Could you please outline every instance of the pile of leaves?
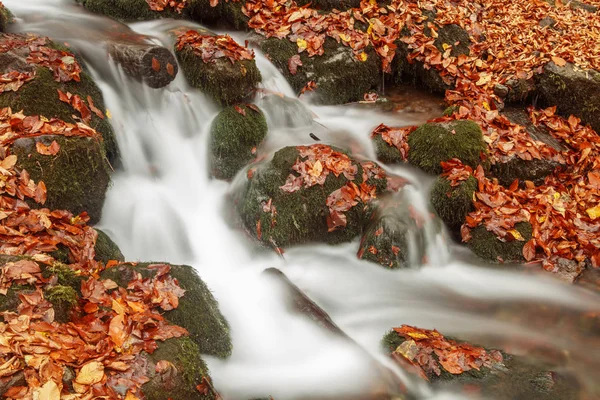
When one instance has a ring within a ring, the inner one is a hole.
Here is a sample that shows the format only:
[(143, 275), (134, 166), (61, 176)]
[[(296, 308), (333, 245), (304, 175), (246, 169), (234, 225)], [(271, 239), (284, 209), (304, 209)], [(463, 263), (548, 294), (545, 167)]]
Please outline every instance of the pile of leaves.
[[(18, 307), (0, 313), (0, 384), (21, 376), (27, 384), (12, 385), (4, 395), (9, 398), (46, 400), (106, 398), (134, 400), (142, 397), (140, 387), (147, 382), (147, 362), (141, 352), (153, 353), (160, 341), (188, 334), (184, 328), (167, 324), (161, 313), (176, 308), (184, 292), (170, 275), (168, 265), (149, 266), (157, 272), (153, 277), (144, 279), (139, 273), (124, 287), (120, 287), (112, 280), (99, 278), (99, 273), (108, 267), (114, 267), (118, 262), (110, 260), (106, 265), (94, 260), (97, 232), (86, 224), (89, 219), (86, 212), (76, 216), (65, 210), (31, 209), (27, 201), (43, 205), (46, 199), (46, 187), (43, 182), (34, 183), (25, 169), (17, 170), (17, 156), (10, 154), (10, 145), (18, 138), (46, 135), (80, 136), (101, 139), (96, 131), (82, 123), (70, 124), (60, 120), (14, 113), (8, 108), (0, 110), (0, 254), (25, 257), (4, 264), (0, 269), (0, 296), (5, 296), (12, 287), (18, 288)], [(58, 271), (81, 281), (80, 296), (71, 309), (69, 323), (55, 322), (55, 308), (44, 295), (60, 285), (57, 274), (45, 275), (43, 270)], [(60, 245), (68, 249), (69, 265), (60, 263), (51, 255)], [(75, 374), (70, 386), (64, 384), (66, 369), (71, 368)], [(36, 148), (41, 154), (58, 143)], [(114, 391), (117, 387), (123, 389), (124, 396)]]
[(279, 188), (285, 192), (292, 193), (304, 188), (309, 188), (316, 185), (323, 186), (328, 176), (332, 174), (336, 177), (343, 175), (348, 181), (345, 185), (329, 194), (326, 201), (329, 212), (327, 219), (328, 228), (329, 232), (346, 226), (347, 222), (345, 213), (360, 203), (365, 204), (376, 197), (377, 191), (376, 187), (367, 183), (371, 176), (381, 180), (386, 177), (385, 172), (375, 164), (371, 162), (362, 163), (363, 171), (362, 182), (357, 185), (354, 181), (358, 172), (358, 168), (348, 155), (337, 151), (326, 145), (316, 144), (309, 146), (296, 146), (300, 156), (292, 167), (295, 173), (290, 173), (284, 185)]
[(101, 110), (95, 107), (92, 98), (88, 94), (87, 98), (88, 106), (82, 98), (78, 95), (74, 95), (69, 92), (65, 93), (58, 89), (57, 89), (59, 100), (68, 104), (72, 106), (75, 110), (79, 112), (81, 116), (81, 120), (86, 124), (90, 124), (92, 116), (91, 112), (94, 112), (99, 118), (104, 119), (104, 115)]
[(416, 128), (415, 126), (403, 127), (402, 128), (392, 127), (383, 124), (379, 124), (371, 133), (371, 137), (381, 136), (382, 139), (389, 145), (396, 148), (399, 152), (403, 160), (407, 160), (409, 147), (408, 142), (408, 135), (413, 132)]
[(254, 59), (254, 52), (246, 47), (241, 46), (234, 41), (229, 35), (216, 35), (202, 34), (194, 30), (183, 31), (177, 33), (176, 50), (181, 51), (186, 48), (190, 49), (206, 63), (214, 62), (218, 59), (223, 58), (229, 59), (231, 63), (238, 61)]
[(173, 10), (180, 14), (187, 5), (187, 0), (146, 0), (146, 2), (152, 11), (163, 11), (167, 9)]
[(494, 350), (489, 351), (483, 348), (466, 343), (461, 343), (446, 338), (437, 331), (418, 328), (407, 325), (392, 329), (398, 336), (405, 339), (395, 350), (392, 355), (396, 357), (401, 357), (417, 369), (423, 378), (439, 376), (444, 372), (457, 375), (473, 370), (479, 371), (483, 368), (494, 370), (503, 368), (503, 357), (500, 351)]

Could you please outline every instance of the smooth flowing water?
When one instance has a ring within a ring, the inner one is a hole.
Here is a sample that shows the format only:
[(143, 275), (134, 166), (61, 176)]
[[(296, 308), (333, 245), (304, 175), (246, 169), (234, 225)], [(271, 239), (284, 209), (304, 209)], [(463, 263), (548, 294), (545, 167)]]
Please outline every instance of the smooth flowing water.
[[(90, 14), (69, 0), (4, 0), (19, 19), (13, 30), (39, 33), (68, 44), (82, 54), (103, 92), (122, 154), (123, 168), (114, 174), (100, 225), (119, 245), (128, 260), (163, 261), (192, 264), (214, 292), (231, 327), (234, 351), (228, 360), (207, 359), (215, 385), (225, 398), (245, 399), (270, 395), (279, 400), (332, 395), (341, 398), (368, 392), (374, 374), (361, 351), (286, 309), (280, 291), (260, 274), (265, 268), (278, 267), (299, 287), (329, 313), (333, 320), (351, 337), (381, 361), (390, 364), (379, 345), (381, 338), (391, 327), (407, 324), (437, 329), (446, 334), (520, 353), (534, 353), (549, 358), (562, 353), (564, 367), (575, 373), (584, 384), (600, 381), (600, 350), (573, 325), (556, 325), (556, 314), (582, 315), (600, 310), (600, 297), (546, 276), (486, 266), (432, 228), (428, 233), (428, 265), (394, 272), (356, 258), (358, 241), (339, 246), (311, 245), (288, 249), (283, 257), (257, 248), (243, 233), (229, 224), (226, 200), (230, 184), (210, 178), (207, 166), (208, 129), (219, 108), (203, 94), (187, 85), (182, 73), (165, 89), (151, 89), (124, 76), (106, 54), (102, 44), (111, 30), (124, 28), (108, 19)], [(259, 94), (256, 101), (266, 114), (270, 125), (267, 140), (259, 151), (268, 154), (283, 146), (314, 143), (308, 133), (316, 134), (323, 142), (351, 149), (355, 154), (375, 159), (368, 133), (380, 123), (396, 126), (419, 124), (437, 114), (401, 112), (385, 113), (359, 105), (324, 107), (298, 101), (297, 111), (284, 113), (280, 100)], [(427, 213), (430, 179), (405, 166), (388, 169), (412, 182), (406, 191), (414, 208)], [(275, 67), (257, 50), (257, 63), (263, 77), (262, 88), (295, 99), (295, 94)], [(172, 48), (170, 29), (193, 23), (163, 20), (129, 25), (132, 30), (155, 37), (156, 42)], [(452, 393), (434, 393), (427, 385), (410, 383), (411, 390), (420, 398), (453, 398)], [(230, 33), (243, 44), (244, 33)]]

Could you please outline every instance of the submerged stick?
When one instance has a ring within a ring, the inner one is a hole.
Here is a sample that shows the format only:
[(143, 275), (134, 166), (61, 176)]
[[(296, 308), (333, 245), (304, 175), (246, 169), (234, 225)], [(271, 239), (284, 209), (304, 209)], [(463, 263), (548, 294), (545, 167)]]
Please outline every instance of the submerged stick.
[(376, 389), (369, 399), (398, 399), (407, 400), (413, 398), (409, 394), (405, 384), (396, 373), (376, 359), (359, 344), (338, 327), (328, 314), (305, 294), (293, 283), (289, 279), (284, 273), (275, 268), (269, 268), (262, 272), (282, 285), (288, 296), (288, 304), (293, 310), (302, 314), (308, 317), (318, 325), (339, 337), (347, 341), (358, 350), (366, 356), (372, 366), (378, 373), (380, 380)]

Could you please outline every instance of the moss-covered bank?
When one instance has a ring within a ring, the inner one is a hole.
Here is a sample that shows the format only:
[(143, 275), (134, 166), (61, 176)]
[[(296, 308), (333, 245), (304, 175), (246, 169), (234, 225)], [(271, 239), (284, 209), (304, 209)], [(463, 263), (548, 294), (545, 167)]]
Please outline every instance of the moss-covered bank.
[[(261, 110), (251, 108), (246, 105), (230, 106), (221, 111), (214, 120), (211, 127), (210, 147), (211, 169), (213, 176), (219, 179), (230, 180), (234, 177), (236, 173), (255, 157), (256, 149), (267, 135), (267, 123)], [(242, 110), (243, 114), (237, 110)]]
[[(321, 104), (341, 104), (363, 100), (364, 93), (377, 86), (381, 79), (381, 72), (380, 59), (371, 47), (366, 49), (366, 61), (361, 61), (356, 58), (349, 47), (339, 44), (333, 39), (327, 38), (323, 46), (324, 55), (309, 57), (306, 52), (299, 54), (297, 45), (286, 39), (271, 38), (261, 41), (260, 48), (265, 54), (282, 73), (295, 91), (298, 93), (311, 81), (315, 82), (316, 87), (314, 91), (315, 101)], [(288, 62), (294, 55), (299, 55), (302, 65), (297, 68), (296, 75), (290, 72)]]
[[(225, 358), (231, 354), (232, 346), (229, 334), (229, 325), (219, 310), (218, 304), (210, 290), (192, 267), (184, 265), (171, 265), (170, 275), (177, 280), (181, 288), (185, 290), (184, 296), (180, 298), (178, 307), (163, 314), (169, 322), (183, 327), (189, 331), (191, 340), (198, 346), (200, 353)], [(134, 273), (140, 273), (143, 278), (151, 278), (157, 271), (147, 267), (152, 263), (140, 263), (136, 265), (125, 264), (105, 270), (100, 276), (104, 279), (111, 279), (124, 288), (134, 277)]]
[(484, 161), (487, 153), (487, 147), (483, 139), (481, 128), (474, 122), (466, 120), (457, 120), (457, 121), (437, 123), (428, 123), (421, 126), (409, 135), (408, 140), (409, 147), (408, 158), (410, 163), (428, 173), (439, 174), (443, 172), (440, 162), (456, 158), (464, 164), (475, 168)]

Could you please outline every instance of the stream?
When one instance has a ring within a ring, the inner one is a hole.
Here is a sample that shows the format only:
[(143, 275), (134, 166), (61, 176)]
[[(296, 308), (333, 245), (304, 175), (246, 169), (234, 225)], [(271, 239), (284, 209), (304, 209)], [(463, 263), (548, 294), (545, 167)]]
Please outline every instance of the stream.
[[(18, 19), (14, 31), (36, 32), (66, 43), (82, 55), (103, 93), (122, 155), (123, 167), (114, 173), (99, 225), (120, 247), (127, 260), (162, 261), (192, 265), (211, 288), (231, 326), (234, 354), (227, 360), (207, 358), (214, 385), (226, 400), (271, 396), (277, 399), (359, 396), (368, 392), (375, 376), (364, 354), (302, 316), (290, 313), (283, 304), (281, 291), (260, 274), (270, 266), (282, 270), (288, 278), (326, 311), (341, 329), (379, 360), (394, 369), (401, 377), (405, 376), (382, 352), (379, 340), (391, 328), (405, 324), (436, 329), (445, 334), (487, 346), (497, 346), (517, 354), (533, 354), (546, 361), (560, 360), (560, 367), (575, 374), (583, 385), (600, 382), (600, 348), (574, 325), (556, 323), (556, 315), (578, 316), (600, 311), (600, 296), (576, 286), (568, 285), (547, 275), (485, 264), (433, 228), (427, 234), (427, 266), (392, 271), (356, 258), (358, 240), (339, 246), (311, 245), (288, 248), (283, 256), (257, 248), (245, 234), (231, 225), (227, 203), (230, 184), (210, 178), (207, 149), (210, 124), (220, 109), (209, 98), (187, 84), (181, 71), (171, 85), (155, 90), (127, 78), (106, 55), (101, 43), (111, 30), (121, 29), (119, 23), (87, 12), (70, 0), (3, 0)], [(348, 148), (362, 157), (376, 159), (369, 135), (380, 122), (393, 126), (417, 125), (440, 114), (440, 101), (412, 90), (400, 98), (400, 103), (420, 105), (395, 112), (383, 112), (367, 105), (317, 106), (301, 98), (296, 111), (284, 111), (280, 102), (259, 92), (254, 102), (266, 113), (270, 132), (258, 153), (269, 154), (284, 146), (315, 143), (308, 134), (313, 133), (325, 143)], [(423, 213), (428, 212), (428, 192), (432, 179), (407, 166), (384, 167), (389, 172), (405, 177), (411, 183), (406, 190), (412, 205)], [(168, 31), (180, 26), (199, 27), (191, 22), (161, 20), (128, 25), (133, 31), (154, 37), (156, 42), (172, 49), (173, 40)], [(262, 75), (264, 92), (277, 92), (295, 100), (295, 93), (274, 66), (256, 49), (256, 61)], [(419, 399), (465, 398), (462, 394), (434, 390), (427, 384), (406, 380), (409, 389)], [(247, 39), (245, 32), (218, 32), (231, 34), (240, 44)]]

